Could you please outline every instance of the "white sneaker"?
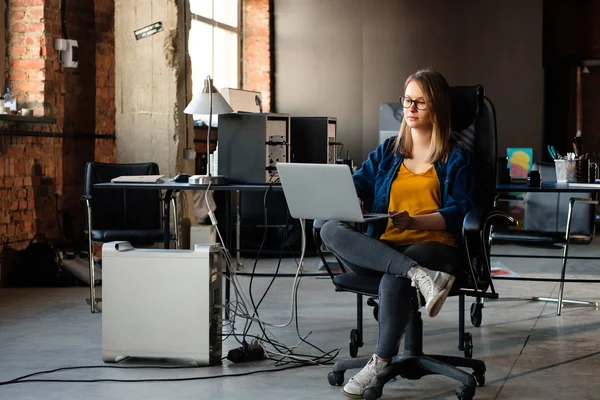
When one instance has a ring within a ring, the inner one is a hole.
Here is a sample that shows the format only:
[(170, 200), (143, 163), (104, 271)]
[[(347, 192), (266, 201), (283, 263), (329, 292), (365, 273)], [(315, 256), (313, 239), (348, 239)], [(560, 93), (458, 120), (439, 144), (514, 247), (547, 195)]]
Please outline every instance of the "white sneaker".
[(389, 362), (381, 360), (374, 354), (367, 364), (362, 370), (352, 377), (342, 390), (342, 394), (349, 398), (358, 399), (362, 399), (365, 389), (370, 386), (372, 379), (387, 366)]
[(454, 282), (455, 277), (447, 273), (439, 271), (433, 271), (423, 267), (419, 266), (415, 268), (415, 273), (412, 280), (413, 284), (423, 296), (425, 300), (426, 314), (431, 317), (435, 317), (441, 309), (447, 297)]

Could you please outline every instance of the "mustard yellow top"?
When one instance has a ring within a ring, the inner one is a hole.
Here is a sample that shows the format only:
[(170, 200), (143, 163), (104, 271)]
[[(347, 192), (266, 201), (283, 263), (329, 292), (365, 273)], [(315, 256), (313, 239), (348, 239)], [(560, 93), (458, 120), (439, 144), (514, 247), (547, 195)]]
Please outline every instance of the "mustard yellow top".
[[(392, 183), (388, 210), (402, 211), (406, 210), (410, 216), (430, 214), (441, 208), (439, 181), (433, 165), (425, 172), (417, 174), (410, 171), (402, 164), (396, 177)], [(380, 239), (402, 244), (419, 243), (429, 241), (433, 241), (456, 246), (456, 242), (453, 236), (448, 231), (430, 230), (401, 230), (394, 227), (389, 219), (387, 225), (386, 230)]]

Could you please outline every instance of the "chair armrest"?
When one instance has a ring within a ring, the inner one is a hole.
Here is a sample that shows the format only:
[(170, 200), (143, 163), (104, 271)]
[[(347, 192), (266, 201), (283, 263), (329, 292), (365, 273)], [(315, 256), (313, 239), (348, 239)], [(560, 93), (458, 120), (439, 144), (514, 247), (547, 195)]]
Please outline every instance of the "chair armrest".
[(472, 210), (465, 216), (463, 223), (463, 237), (470, 232), (475, 232), (475, 233), (483, 231), (487, 226), (494, 225), (504, 225), (506, 226), (515, 225), (519, 222), (505, 212), (495, 210), (489, 211), (482, 207), (477, 208)]
[(92, 196), (90, 195), (85, 195), (85, 194), (80, 196), (80, 200), (84, 201), (87, 200), (91, 200), (92, 198)]

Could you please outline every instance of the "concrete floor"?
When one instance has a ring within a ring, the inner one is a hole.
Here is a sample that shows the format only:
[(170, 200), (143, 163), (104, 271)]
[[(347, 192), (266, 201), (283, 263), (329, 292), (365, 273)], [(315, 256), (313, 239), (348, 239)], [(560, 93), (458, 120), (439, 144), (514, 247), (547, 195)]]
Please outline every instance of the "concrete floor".
[[(115, 367), (105, 368), (101, 360), (101, 314), (90, 314), (85, 301), (86, 287), (53, 289), (0, 289), (0, 382), (35, 372), (73, 366), (96, 366), (37, 376), (31, 379), (79, 380), (102, 379), (136, 380), (145, 379), (179, 379), (175, 382), (100, 383), (60, 382), (22, 383), (0, 386), (0, 399), (20, 400), (25, 399), (229, 399), (342, 399), (340, 388), (329, 386), (326, 378), (330, 366), (313, 366), (283, 371), (224, 378), (218, 376), (275, 369), (273, 361), (267, 360), (245, 364), (233, 364), (226, 360), (219, 366), (184, 369), (139, 369), (140, 366), (172, 367), (190, 365), (184, 360), (126, 359)], [(589, 307), (565, 307), (562, 316), (557, 316), (555, 303), (507, 300), (515, 296), (556, 296), (558, 287), (555, 283), (496, 281), (496, 287), (503, 300), (485, 303), (482, 327), (467, 326), (474, 339), (474, 357), (484, 360), (487, 366), (486, 386), (477, 389), (476, 399), (600, 399), (600, 379), (596, 380), (600, 364), (600, 311)], [(345, 293), (334, 293), (330, 280), (321, 278), (303, 278), (299, 290), (299, 325), (302, 335), (312, 331), (309, 341), (326, 351), (341, 348), (339, 358), (348, 358), (347, 339), (355, 320), (355, 296)], [(425, 352), (435, 354), (462, 355), (457, 349), (457, 298), (450, 298), (436, 319), (425, 318)], [(382, 399), (455, 399), (456, 382), (443, 377), (428, 376), (416, 381), (398, 380), (387, 383)], [(263, 320), (279, 324), (289, 319), (292, 279), (278, 277), (260, 310)], [(557, 260), (495, 258), (522, 276), (557, 276), (561, 263)], [(564, 297), (591, 300), (600, 298), (598, 286), (593, 284), (567, 284)], [(371, 355), (376, 339), (377, 328), (368, 308), (365, 314), (365, 346), (358, 351), (362, 355)], [(600, 263), (580, 262), (568, 269), (578, 277), (600, 278)], [(273, 335), (281, 342), (291, 346), (299, 342), (293, 325), (286, 328), (272, 328)], [(498, 245), (494, 251), (503, 253), (560, 254), (556, 251)], [(590, 245), (573, 247), (573, 253), (587, 255), (600, 252), (600, 240)], [(269, 281), (265, 279), (255, 279), (253, 292), (257, 298)], [(224, 355), (239, 344), (230, 338), (224, 342)], [(258, 263), (261, 272), (273, 270), (273, 260)], [(307, 259), (306, 270), (316, 270), (316, 259)], [(285, 273), (294, 271), (292, 260), (285, 262)], [(240, 278), (247, 290), (248, 278)], [(246, 260), (246, 269), (251, 268), (251, 260)], [(347, 371), (346, 380), (354, 372)]]

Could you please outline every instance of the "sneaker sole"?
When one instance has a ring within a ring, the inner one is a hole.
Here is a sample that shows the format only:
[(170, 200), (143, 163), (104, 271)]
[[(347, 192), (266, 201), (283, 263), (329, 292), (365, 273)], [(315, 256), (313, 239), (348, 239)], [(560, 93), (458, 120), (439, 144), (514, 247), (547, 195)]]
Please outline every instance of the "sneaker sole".
[(448, 281), (444, 287), (440, 291), (432, 300), (429, 304), (429, 307), (426, 308), (426, 311), (429, 317), (433, 318), (438, 314), (450, 292), (452, 286), (455, 280), (455, 277), (451, 275)]
[(358, 395), (349, 393), (342, 389), (341, 392), (344, 396), (353, 399), (363, 399), (363, 394)]

